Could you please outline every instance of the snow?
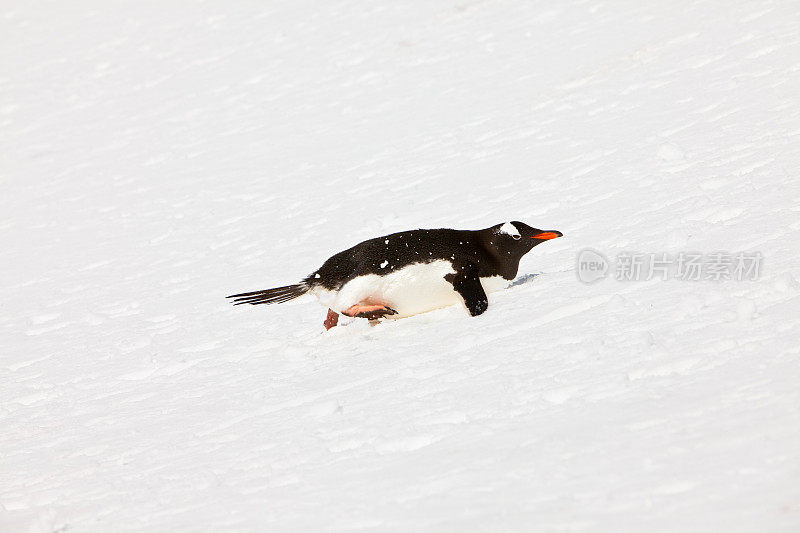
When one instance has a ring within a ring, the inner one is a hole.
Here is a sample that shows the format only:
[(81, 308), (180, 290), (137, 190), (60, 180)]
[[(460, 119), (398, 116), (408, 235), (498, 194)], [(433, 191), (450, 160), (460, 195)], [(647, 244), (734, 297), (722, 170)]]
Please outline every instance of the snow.
[(514, 224), (510, 222), (506, 222), (499, 228), (499, 232), (507, 234), (513, 236), (519, 237), (520, 235), (519, 231)]
[[(795, 2), (543, 3), (482, 2), (325, 3), (261, 2), (146, 3), (125, 1), (106, 3), (6, 2), (0, 9), (0, 384), (0, 531), (563, 531), (797, 531), (800, 527), (800, 270), (796, 256), (800, 240), (800, 56)], [(509, 219), (565, 232), (524, 257), (518, 280), (490, 297), (489, 311), (473, 319), (459, 305), (373, 327), (358, 319), (324, 333), (324, 311), (310, 296), (278, 306), (231, 307), (225, 295), (298, 282), (332, 254), (368, 238), (420, 227), (484, 228)], [(589, 248), (612, 260), (620, 253), (761, 252), (762, 274), (754, 281), (614, 280), (614, 274), (586, 285), (576, 276), (576, 257)]]

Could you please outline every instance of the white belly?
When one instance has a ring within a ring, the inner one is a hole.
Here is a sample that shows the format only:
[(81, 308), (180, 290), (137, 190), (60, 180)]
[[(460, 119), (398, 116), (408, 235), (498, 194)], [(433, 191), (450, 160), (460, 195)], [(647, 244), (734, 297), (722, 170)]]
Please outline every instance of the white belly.
[(508, 286), (510, 282), (501, 276), (494, 276), (492, 277), (484, 277), (480, 278), (480, 280), (485, 292), (488, 294), (494, 292), (504, 289)]
[[(453, 285), (444, 279), (447, 274), (455, 273), (448, 261), (433, 261), (435, 262), (413, 264), (383, 276), (371, 274), (359, 277), (348, 282), (337, 292), (318, 289), (315, 293), (322, 304), (339, 313), (354, 305), (365, 304), (376, 304), (385, 305), (398, 312), (389, 318), (401, 318), (452, 305), (464, 305), (462, 297), (454, 290)], [(498, 276), (490, 278), (480, 278), (486, 293), (504, 288), (509, 282)]]

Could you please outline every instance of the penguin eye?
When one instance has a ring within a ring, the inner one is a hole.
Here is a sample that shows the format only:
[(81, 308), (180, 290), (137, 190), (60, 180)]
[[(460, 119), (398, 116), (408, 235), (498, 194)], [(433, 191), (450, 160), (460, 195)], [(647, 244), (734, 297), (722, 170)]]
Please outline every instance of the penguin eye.
[(521, 239), (521, 235), (517, 234), (512, 235), (512, 237), (514, 240), (519, 240)]

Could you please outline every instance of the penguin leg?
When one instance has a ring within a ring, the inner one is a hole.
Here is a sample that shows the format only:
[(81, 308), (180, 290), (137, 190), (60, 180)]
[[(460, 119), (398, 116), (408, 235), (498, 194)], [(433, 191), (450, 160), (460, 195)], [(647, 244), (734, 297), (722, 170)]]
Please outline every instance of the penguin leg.
[(362, 318), (366, 318), (373, 320), (389, 315), (394, 315), (398, 312), (384, 305), (354, 305), (342, 312), (345, 316)]
[[(471, 316), (477, 316), (485, 312), (488, 307), (488, 299), (484, 289), (480, 281), (476, 265), (468, 265), (457, 270), (457, 272), (453, 275), (444, 277), (453, 284), (454, 290), (461, 295)], [(453, 279), (447, 279), (451, 276)]]
[(328, 330), (336, 326), (338, 322), (339, 315), (331, 309), (329, 309), (326, 318), (324, 322), (324, 327)]

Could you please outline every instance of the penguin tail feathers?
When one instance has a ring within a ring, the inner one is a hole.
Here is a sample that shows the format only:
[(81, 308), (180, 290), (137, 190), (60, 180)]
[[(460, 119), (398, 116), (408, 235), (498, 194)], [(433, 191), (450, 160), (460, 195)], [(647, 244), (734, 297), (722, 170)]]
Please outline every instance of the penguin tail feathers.
[(299, 297), (307, 293), (311, 288), (307, 283), (302, 282), (298, 284), (251, 292), (227, 296), (227, 298), (233, 298), (233, 305), (249, 304), (253, 305), (282, 303)]

